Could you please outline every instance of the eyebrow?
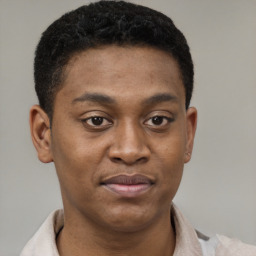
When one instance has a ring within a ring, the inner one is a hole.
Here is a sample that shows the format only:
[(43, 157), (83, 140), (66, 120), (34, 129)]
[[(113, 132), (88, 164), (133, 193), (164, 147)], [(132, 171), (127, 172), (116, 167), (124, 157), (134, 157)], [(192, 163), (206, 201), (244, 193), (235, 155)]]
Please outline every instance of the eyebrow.
[[(93, 102), (105, 104), (112, 104), (116, 103), (115, 99), (112, 98), (106, 95), (98, 93), (86, 93), (81, 96), (73, 100), (72, 103), (88, 101)], [(146, 99), (141, 103), (144, 105), (151, 105), (163, 102), (173, 101), (177, 101), (177, 97), (173, 95), (166, 93), (161, 93), (154, 95)]]
[(112, 98), (106, 95), (97, 93), (86, 93), (81, 96), (77, 98), (75, 98), (72, 102), (72, 103), (88, 101), (92, 102), (108, 104), (113, 104), (117, 102)]
[(163, 102), (173, 101), (177, 101), (178, 98), (176, 96), (166, 93), (160, 93), (155, 95), (154, 95), (151, 97), (143, 101), (143, 104), (146, 105), (151, 105)]

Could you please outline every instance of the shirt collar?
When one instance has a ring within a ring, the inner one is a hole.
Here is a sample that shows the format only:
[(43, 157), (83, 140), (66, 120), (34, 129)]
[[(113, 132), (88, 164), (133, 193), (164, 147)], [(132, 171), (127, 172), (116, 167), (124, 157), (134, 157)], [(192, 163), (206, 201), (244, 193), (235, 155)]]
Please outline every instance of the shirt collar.
[[(36, 256), (59, 256), (56, 243), (56, 237), (57, 235), (63, 227), (64, 223), (64, 215), (63, 210), (57, 210), (49, 215), (49, 216), (34, 236), (28, 243), (21, 253), (21, 256), (27, 256), (31, 255)], [(171, 220), (173, 225), (175, 229), (176, 239), (176, 243), (175, 250), (173, 256), (182, 256), (186, 255), (195, 256), (202, 256), (202, 252), (200, 244), (198, 240), (197, 235), (194, 229), (190, 224), (184, 217), (177, 207), (172, 203), (171, 214)]]
[(176, 236), (176, 241), (175, 250), (173, 256), (182, 256), (186, 255), (195, 256), (203, 256), (200, 244), (195, 230), (185, 218), (177, 207), (173, 204), (172, 205), (171, 212), (171, 216), (172, 222), (174, 225)]

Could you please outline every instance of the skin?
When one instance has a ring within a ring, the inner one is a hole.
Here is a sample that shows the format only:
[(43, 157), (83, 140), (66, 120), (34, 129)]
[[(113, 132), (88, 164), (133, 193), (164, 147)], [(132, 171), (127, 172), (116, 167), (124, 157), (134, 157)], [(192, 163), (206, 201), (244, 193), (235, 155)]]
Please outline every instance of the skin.
[[(184, 164), (190, 160), (196, 127), (197, 113), (195, 108), (185, 109), (185, 92), (178, 65), (172, 57), (163, 51), (147, 47), (128, 47), (109, 46), (96, 49), (90, 49), (72, 57), (65, 71), (65, 79), (61, 88), (56, 95), (51, 126), (47, 115), (37, 104), (31, 108), (30, 115), (31, 135), (40, 160), (45, 163), (53, 161), (55, 165), (60, 184), (65, 214), (65, 222), (64, 227), (57, 240), (57, 245), (61, 256), (74, 255), (172, 255), (175, 247), (174, 231), (170, 221), (170, 206), (179, 186), (182, 176)], [(121, 174), (128, 176), (141, 174), (152, 182), (139, 192), (122, 194), (103, 185), (104, 181)]]

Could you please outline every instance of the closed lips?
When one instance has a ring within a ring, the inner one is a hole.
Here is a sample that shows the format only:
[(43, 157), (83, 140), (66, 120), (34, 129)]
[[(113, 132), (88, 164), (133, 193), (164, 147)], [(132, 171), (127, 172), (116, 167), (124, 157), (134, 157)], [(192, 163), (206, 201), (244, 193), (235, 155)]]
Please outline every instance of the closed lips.
[(143, 175), (134, 175), (130, 176), (126, 175), (120, 175), (109, 178), (102, 183), (103, 184), (107, 185), (108, 184), (112, 184), (129, 185), (148, 184), (153, 184), (153, 183), (150, 179)]
[(102, 184), (104, 187), (118, 195), (124, 197), (130, 197), (128, 198), (136, 197), (142, 194), (148, 190), (154, 184), (151, 179), (143, 175), (134, 175), (130, 176), (124, 175), (120, 175), (118, 176), (112, 177), (104, 181)]

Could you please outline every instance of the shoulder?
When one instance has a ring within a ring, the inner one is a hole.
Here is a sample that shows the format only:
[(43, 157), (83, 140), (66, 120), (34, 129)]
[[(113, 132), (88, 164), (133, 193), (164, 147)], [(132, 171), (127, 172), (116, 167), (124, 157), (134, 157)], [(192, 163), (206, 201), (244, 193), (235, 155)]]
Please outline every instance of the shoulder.
[(34, 235), (26, 245), (22, 251), (20, 255), (21, 256), (59, 256), (55, 240), (56, 239), (56, 235), (63, 226), (64, 222), (63, 210), (59, 210), (52, 212)]
[(246, 244), (237, 239), (233, 239), (222, 235), (216, 235), (210, 238), (203, 236), (203, 238), (201, 233), (197, 232), (198, 237), (201, 247), (203, 256), (252, 256), (256, 256), (256, 246)]
[(216, 248), (216, 256), (256, 256), (256, 246), (246, 244), (237, 239), (232, 239), (222, 235), (216, 235), (216, 237), (218, 241)]

